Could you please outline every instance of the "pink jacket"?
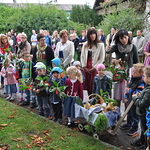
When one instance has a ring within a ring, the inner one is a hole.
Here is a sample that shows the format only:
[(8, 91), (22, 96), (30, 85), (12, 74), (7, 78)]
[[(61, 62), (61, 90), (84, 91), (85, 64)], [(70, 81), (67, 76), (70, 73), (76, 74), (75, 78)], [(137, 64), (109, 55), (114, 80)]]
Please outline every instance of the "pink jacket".
[[(15, 69), (13, 65), (11, 64), (10, 63), (9, 67), (7, 67), (6, 71), (4, 67), (2, 67), (1, 74), (4, 78), (4, 85), (9, 85), (18, 83), (17, 82), (17, 81), (15, 77)], [(5, 77), (6, 73), (7, 71), (7, 77)]]

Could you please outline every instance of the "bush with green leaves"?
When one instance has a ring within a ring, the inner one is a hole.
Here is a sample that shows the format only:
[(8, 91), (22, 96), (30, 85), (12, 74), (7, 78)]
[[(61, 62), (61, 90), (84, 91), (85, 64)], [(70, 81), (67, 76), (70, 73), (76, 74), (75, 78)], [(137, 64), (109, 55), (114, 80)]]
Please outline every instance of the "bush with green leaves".
[(141, 30), (145, 28), (145, 24), (144, 22), (145, 18), (144, 14), (142, 15), (138, 15), (135, 9), (133, 8), (124, 9), (126, 8), (120, 8), (121, 11), (117, 12), (118, 11), (115, 11), (111, 14), (104, 15), (104, 18), (103, 21), (95, 28), (99, 28), (103, 29), (103, 30), (105, 34), (106, 35), (110, 33), (110, 29), (113, 27), (116, 27), (117, 29), (121, 29), (123, 28), (129, 31), (129, 30), (133, 32), (134, 35), (138, 29), (142, 29)]

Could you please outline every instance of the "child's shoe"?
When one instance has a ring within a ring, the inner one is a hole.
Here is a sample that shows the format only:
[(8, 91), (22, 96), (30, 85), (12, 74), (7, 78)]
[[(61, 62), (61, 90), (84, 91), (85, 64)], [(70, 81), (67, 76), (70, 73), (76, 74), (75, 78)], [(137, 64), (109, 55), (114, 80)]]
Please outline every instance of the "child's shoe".
[(67, 126), (71, 126), (71, 124), (73, 123), (69, 122), (68, 121)]
[(19, 102), (22, 102), (23, 100), (22, 96), (20, 99), (19, 97)]
[(21, 106), (25, 106), (30, 105), (30, 102), (23, 101), (20, 105)]
[(15, 99), (16, 98), (12, 97), (8, 100), (12, 101), (15, 100)]
[(130, 129), (127, 133), (127, 135), (131, 136), (137, 134), (138, 132), (138, 130), (132, 129)]
[(120, 127), (121, 130), (127, 130), (131, 128), (131, 127), (126, 124), (122, 125)]
[(9, 95), (6, 99), (6, 100), (10, 100), (11, 98)]

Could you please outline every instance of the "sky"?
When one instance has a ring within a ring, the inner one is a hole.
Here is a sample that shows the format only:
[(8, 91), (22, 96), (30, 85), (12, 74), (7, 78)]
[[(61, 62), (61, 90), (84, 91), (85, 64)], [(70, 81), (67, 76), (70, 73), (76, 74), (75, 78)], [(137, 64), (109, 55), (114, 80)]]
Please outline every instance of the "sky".
[[(59, 2), (56, 4), (84, 4), (89, 3), (90, 6), (93, 7), (95, 0), (74, 0), (76, 1), (72, 0), (56, 0)], [(18, 4), (19, 3), (31, 3), (29, 2), (34, 3), (40, 3), (38, 2), (42, 3), (46, 3), (50, 1), (51, 0), (16, 0)], [(0, 3), (13, 3), (13, 0), (0, 0)]]

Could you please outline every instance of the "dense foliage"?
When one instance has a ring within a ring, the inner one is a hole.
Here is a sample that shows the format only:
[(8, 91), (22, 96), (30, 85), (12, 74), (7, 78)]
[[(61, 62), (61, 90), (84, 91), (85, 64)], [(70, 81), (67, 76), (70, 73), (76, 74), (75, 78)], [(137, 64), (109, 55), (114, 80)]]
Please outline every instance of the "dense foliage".
[(124, 28), (124, 29), (132, 31), (135, 34), (138, 29), (144, 29), (145, 25), (144, 23), (144, 19), (145, 19), (143, 15), (138, 15), (135, 10), (136, 9), (130, 8), (126, 9), (122, 8), (122, 10), (118, 12), (113, 12), (112, 14), (108, 14), (104, 16), (104, 20), (96, 27), (99, 28), (100, 28), (104, 30), (105, 35), (109, 34), (111, 27), (117, 27), (115, 28), (120, 29)]
[(14, 31), (18, 33), (24, 31), (29, 37), (31, 34), (31, 30), (34, 29), (35, 29), (38, 33), (39, 29), (43, 29), (48, 30), (51, 32), (52, 32), (56, 29), (59, 31), (63, 29), (67, 29), (67, 30), (71, 27), (73, 27), (80, 33), (81, 30), (85, 28), (85, 27), (83, 24), (75, 23), (67, 19), (67, 14), (64, 10), (60, 10), (54, 5), (46, 4), (48, 5), (24, 4), (23, 6), (19, 7), (18, 8), (16, 3), (14, 6), (16, 7), (9, 7), (5, 5), (1, 4), (0, 7), (1, 12), (0, 15), (0, 33), (4, 33), (4, 34), (10, 30), (10, 29), (14, 29)]
[(72, 11), (70, 17), (71, 20), (75, 22), (82, 23), (85, 25), (86, 28), (86, 25), (93, 26), (97, 26), (100, 22), (102, 19), (102, 17), (98, 16), (96, 11), (92, 9), (86, 4), (87, 5), (82, 6), (82, 7), (78, 5), (72, 7)]

